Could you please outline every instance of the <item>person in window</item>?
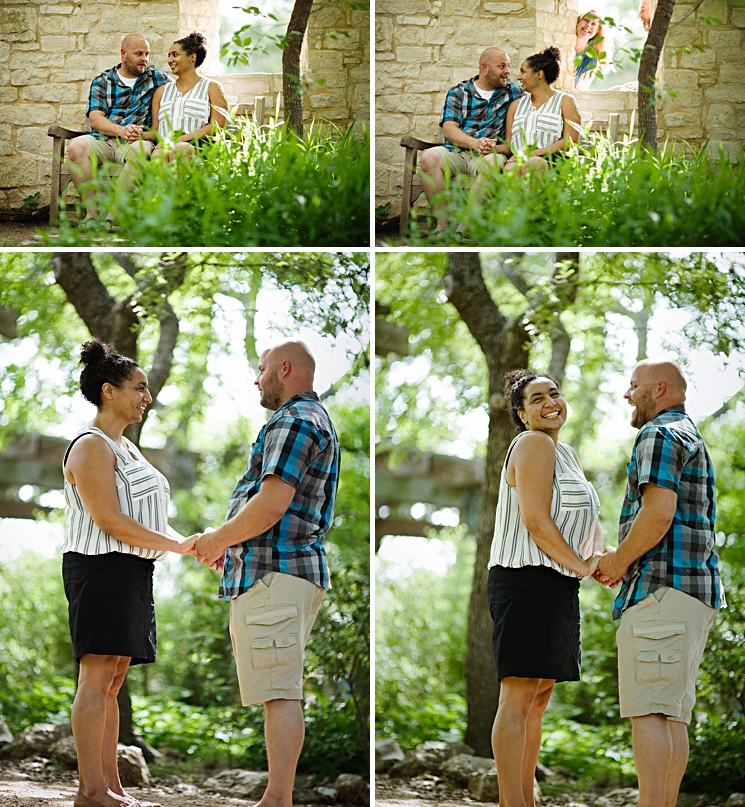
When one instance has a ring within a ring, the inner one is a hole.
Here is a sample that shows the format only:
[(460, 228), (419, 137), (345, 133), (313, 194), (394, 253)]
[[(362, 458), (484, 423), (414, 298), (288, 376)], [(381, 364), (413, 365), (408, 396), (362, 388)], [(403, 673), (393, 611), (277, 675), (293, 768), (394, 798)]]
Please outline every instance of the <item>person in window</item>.
[(575, 70), (574, 90), (588, 90), (594, 80), (599, 65), (602, 70), (610, 69), (612, 62), (611, 42), (604, 30), (603, 21), (593, 9), (578, 17), (576, 29), (575, 55), (582, 58)]
[[(505, 171), (519, 170), (522, 174), (531, 169), (546, 170), (555, 159), (561, 158), (565, 149), (578, 139), (581, 126), (581, 119), (574, 97), (565, 92), (553, 89), (551, 85), (557, 80), (560, 70), (560, 51), (554, 47), (549, 47), (541, 53), (528, 57), (521, 66), (518, 78), (525, 92), (522, 98), (512, 103), (507, 111), (506, 136), (511, 155), (505, 166)], [(528, 155), (528, 147), (536, 148)]]

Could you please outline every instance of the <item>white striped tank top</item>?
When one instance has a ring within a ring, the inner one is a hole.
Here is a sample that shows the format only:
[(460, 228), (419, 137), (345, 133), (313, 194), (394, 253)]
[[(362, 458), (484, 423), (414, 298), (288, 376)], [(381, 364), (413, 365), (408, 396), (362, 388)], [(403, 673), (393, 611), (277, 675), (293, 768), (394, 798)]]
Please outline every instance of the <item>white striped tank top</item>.
[[(567, 542), (584, 561), (601, 548), (602, 539), (596, 541), (595, 536), (600, 507), (596, 491), (587, 480), (572, 451), (567, 445), (559, 443), (556, 448), (556, 459), (550, 515)], [(501, 475), (494, 536), (491, 547), (488, 568), (498, 565), (513, 568), (535, 565), (547, 566), (567, 576), (580, 577), (576, 573), (565, 568), (539, 548), (524, 525), (520, 515), (516, 488), (509, 485), (506, 479), (506, 471), (510, 455), (516, 443), (526, 432), (519, 433), (509, 447)]]
[(543, 148), (552, 144), (561, 139), (563, 135), (564, 122), (561, 108), (562, 98), (566, 93), (562, 91), (556, 91), (540, 108), (535, 108), (529, 93), (524, 94), (519, 101), (512, 123), (511, 134), (511, 149), (514, 154), (524, 154), (527, 145)]
[[(63, 469), (70, 451), (76, 441), (85, 434), (96, 434), (105, 440), (116, 456), (115, 481), (121, 511), (150, 529), (165, 534), (167, 530), (170, 489), (166, 478), (145, 459), (137, 448), (127, 438), (123, 439), (129, 450), (122, 448), (96, 427), (87, 427), (78, 434), (66, 451), (63, 463)], [(75, 552), (88, 555), (98, 555), (113, 552), (135, 555), (148, 559), (160, 559), (166, 555), (165, 551), (135, 547), (120, 541), (105, 533), (97, 526), (82, 500), (76, 487), (65, 478), (64, 491), (66, 506), (66, 528), (63, 552)]]
[(177, 131), (187, 134), (194, 132), (206, 125), (210, 121), (211, 107), (209, 96), (209, 90), (210, 78), (204, 77), (187, 92), (183, 95), (177, 90), (175, 81), (167, 82), (161, 100), (158, 119), (158, 131), (161, 136)]

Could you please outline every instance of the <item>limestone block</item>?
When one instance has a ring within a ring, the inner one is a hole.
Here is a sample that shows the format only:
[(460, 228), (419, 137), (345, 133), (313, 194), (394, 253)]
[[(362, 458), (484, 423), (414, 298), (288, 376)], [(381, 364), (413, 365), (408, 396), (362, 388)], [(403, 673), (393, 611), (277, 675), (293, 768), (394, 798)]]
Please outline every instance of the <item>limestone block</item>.
[(688, 68), (696, 70), (708, 70), (714, 68), (716, 59), (714, 51), (709, 49), (702, 52), (695, 50), (689, 53), (681, 53), (679, 57), (679, 63), (682, 68)]
[(412, 130), (418, 138), (431, 142), (436, 142), (439, 135), (440, 127), (439, 128), (440, 115), (413, 116), (412, 125)]
[(421, 46), (424, 42), (424, 34), (425, 30), (421, 27), (406, 27), (402, 26), (395, 29), (394, 36), (396, 45), (416, 45)]
[(310, 26), (313, 30), (318, 27), (342, 27), (347, 24), (345, 15), (342, 9), (331, 7), (326, 7), (313, 11), (310, 20)]
[(721, 65), (718, 75), (719, 81), (721, 83), (742, 83), (742, 75), (743, 69), (738, 65), (727, 62)]
[(722, 84), (707, 88), (705, 94), (707, 102), (716, 102), (745, 103), (745, 84)]
[(22, 69), (20, 70), (15, 70), (11, 72), (11, 82), (14, 86), (31, 85), (36, 85), (46, 83), (48, 79), (48, 70), (32, 70)]
[(25, 126), (32, 125), (38, 125), (47, 126), (55, 122), (55, 109), (52, 105), (33, 103), (31, 104), (17, 104), (10, 106), (0, 106), (0, 123), (6, 123)]
[(369, 84), (370, 76), (370, 68), (369, 63), (366, 59), (365, 62), (349, 70), (349, 78), (352, 83), (356, 84), (361, 83), (365, 83)]
[(352, 102), (355, 108), (367, 110), (370, 105), (370, 90), (369, 83), (365, 85), (358, 85), (354, 87), (352, 95)]
[(38, 51), (41, 49), (41, 45), (36, 42), (32, 42), (28, 43), (18, 43), (14, 44), (13, 49), (14, 52), (29, 51)]
[(370, 15), (369, 10), (360, 9), (362, 10), (353, 10), (351, 14), (351, 24), (352, 26), (361, 30), (369, 30), (370, 24)]
[(403, 136), (411, 131), (409, 117), (404, 115), (386, 114), (376, 116), (376, 135), (382, 135)]
[(309, 63), (313, 70), (325, 70), (331, 71), (343, 69), (343, 54), (337, 51), (327, 51), (314, 51), (309, 54)]
[(401, 0), (377, 0), (375, 6), (376, 15), (381, 13), (400, 14), (403, 12), (410, 14), (425, 14), (429, 15), (432, 10), (432, 3), (428, 0), (407, 0), (407, 2), (401, 2)]
[(735, 116), (734, 109), (730, 106), (722, 104), (713, 104), (708, 108), (706, 121), (707, 131), (733, 132), (735, 125)]
[(9, 65), (11, 69), (45, 68), (50, 67), (58, 68), (62, 66), (64, 57), (57, 53), (52, 54), (42, 53), (18, 53), (14, 52), (10, 58)]
[(37, 11), (32, 8), (27, 9), (13, 8), (0, 8), (0, 38), (5, 42), (27, 42), (34, 41), (36, 37)]
[(61, 52), (68, 53), (77, 50), (77, 39), (75, 36), (55, 35), (41, 36), (41, 47), (43, 52)]
[[(492, 45), (494, 41), (496, 33), (491, 25), (487, 25), (484, 20), (464, 20), (458, 27), (455, 39), (455, 43), (459, 46), (474, 47), (478, 50)], [(443, 52), (447, 49), (443, 46)]]
[(420, 64), (425, 63), (431, 63), (433, 55), (432, 48), (428, 47), (402, 46), (395, 49), (397, 62), (402, 63), (415, 62)]
[(728, 0), (705, 0), (698, 12), (699, 16), (715, 17), (724, 23), (726, 23), (728, 14)]
[[(96, 58), (88, 53), (64, 54), (64, 67), (65, 71), (74, 70), (79, 70), (83, 71), (92, 79), (97, 73), (97, 62)], [(117, 63), (113, 55), (108, 66), (112, 67)], [(58, 56), (54, 58), (63, 58)]]
[(67, 104), (58, 106), (58, 113), (57, 122), (64, 127), (80, 130), (84, 126), (86, 110), (86, 104)]
[(376, 80), (376, 94), (383, 95), (401, 93), (404, 88), (404, 81), (401, 79), (391, 79), (381, 78)]
[(42, 16), (38, 19), (37, 30), (38, 34), (69, 34), (68, 18), (64, 17)]
[(410, 25), (429, 26), (431, 19), (427, 17), (417, 17), (397, 16), (396, 21), (397, 25)]
[(130, 786), (149, 787), (151, 783), (150, 774), (141, 749), (135, 746), (127, 746), (120, 744), (117, 747), (117, 760), (121, 781), (124, 786)]
[(349, 50), (359, 48), (359, 31), (351, 30), (346, 32), (347, 36), (340, 32), (327, 35), (323, 39), (323, 47), (335, 50)]
[(444, 16), (455, 16), (476, 17), (480, 10), (480, 0), (447, 0), (443, 12)]
[(740, 48), (743, 36), (740, 30), (720, 31), (709, 29), (706, 33), (709, 46), (713, 48), (732, 49), (734, 50)]
[(376, 53), (376, 63), (379, 62), (392, 61), (396, 58), (394, 53), (390, 52), (385, 52), (381, 53)]
[(665, 39), (665, 45), (666, 49), (686, 47), (695, 44), (703, 45), (704, 43), (699, 26), (695, 24), (684, 23), (679, 26), (671, 27)]
[(383, 50), (390, 50), (392, 43), (393, 21), (389, 18), (381, 17), (377, 17), (375, 30), (376, 32), (376, 51)]
[(731, 14), (731, 21), (734, 26), (741, 28), (745, 28), (745, 9), (733, 8)]
[(21, 99), (27, 101), (31, 101), (55, 103), (73, 103), (79, 100), (79, 95), (77, 87), (73, 84), (46, 83), (36, 86), (24, 87), (21, 91)]
[(41, 5), (39, 9), (41, 14), (52, 14), (69, 15), (73, 13), (74, 7), (75, 6), (62, 4), (49, 4), (45, 5)]
[(675, 69), (666, 71), (664, 83), (665, 89), (669, 89), (678, 90), (696, 88), (698, 85), (698, 72), (694, 70)]
[[(433, 107), (432, 98), (427, 95), (403, 94), (396, 96), (380, 96), (377, 100), (377, 106), (379, 110), (397, 113), (428, 114), (433, 114)], [(438, 108), (442, 103), (438, 101)]]
[(430, 27), (424, 29), (424, 43), (428, 44), (445, 45), (454, 32), (451, 29), (440, 26), (436, 28)]
[(376, 68), (376, 78), (382, 76), (389, 78), (399, 78), (418, 79), (422, 71), (431, 68), (427, 67), (423, 68), (417, 65), (413, 64), (402, 65), (385, 63)]
[(404, 150), (400, 145), (399, 139), (384, 137), (376, 137), (375, 144), (375, 158), (377, 162), (391, 165), (400, 163), (403, 164), (404, 156)]
[(736, 141), (715, 141), (712, 137), (707, 144), (707, 152), (710, 157), (714, 159), (719, 159), (720, 153), (720, 148), (724, 150), (726, 156), (732, 163), (738, 160), (741, 147), (740, 143)]
[(694, 123), (700, 123), (700, 117), (697, 113), (691, 112), (671, 112), (673, 111), (664, 113), (661, 117), (666, 127), (679, 127)]
[(4, 42), (0, 42), (0, 62), (4, 62), (9, 61), (10, 57), (10, 45)]
[(488, 2), (484, 4), (484, 10), (497, 14), (507, 14), (524, 10), (525, 7), (523, 3)]
[(90, 33), (95, 24), (97, 24), (97, 19), (81, 14), (75, 14), (68, 19), (68, 33), (79, 33), (83, 34)]
[(46, 130), (38, 127), (24, 127), (17, 130), (17, 147), (18, 151), (41, 155), (50, 155), (52, 146), (52, 139), (47, 135)]
[(389, 171), (386, 167), (378, 166), (376, 163), (375, 172), (375, 195), (387, 195), (389, 192)]
[(7, 189), (29, 186), (37, 183), (37, 168), (36, 161), (30, 158), (12, 157), (0, 157), (0, 187)]
[(0, 103), (12, 103), (18, 100), (18, 89), (11, 87), (0, 89)]
[(337, 93), (325, 93), (313, 93), (310, 97), (310, 104), (312, 109), (324, 109), (332, 107), (337, 104), (341, 103), (344, 99), (342, 95)]
[(390, 192), (400, 197), (403, 186), (403, 178), (404, 168), (393, 168), (389, 173), (389, 178)]

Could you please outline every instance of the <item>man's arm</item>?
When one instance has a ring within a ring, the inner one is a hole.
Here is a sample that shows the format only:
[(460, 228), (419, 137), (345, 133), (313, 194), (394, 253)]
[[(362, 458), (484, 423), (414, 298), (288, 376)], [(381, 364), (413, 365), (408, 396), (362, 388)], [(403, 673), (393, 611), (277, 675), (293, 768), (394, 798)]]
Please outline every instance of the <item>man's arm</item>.
[(128, 124), (124, 126), (111, 122), (101, 110), (91, 110), (88, 115), (91, 127), (91, 129), (96, 131), (103, 135), (120, 137), (131, 142), (137, 139), (143, 131), (143, 127), (133, 124)]
[(463, 132), (455, 121), (449, 120), (442, 123), (443, 135), (446, 140), (457, 147), (470, 149), (483, 154), (488, 154), (492, 151), (496, 141), (490, 138), (475, 138)]
[(289, 507), (296, 492), (294, 487), (272, 473), (263, 478), (258, 493), (245, 504), (237, 514), (216, 531), (204, 534), (197, 541), (195, 547), (197, 559), (211, 565), (221, 558), (226, 548), (242, 543), (265, 533), (281, 519)]
[(599, 562), (596, 572), (597, 579), (604, 584), (611, 584), (620, 580), (625, 574), (632, 563), (658, 544), (667, 532), (673, 520), (677, 505), (677, 492), (647, 482), (642, 488), (642, 506), (636, 515), (629, 533), (617, 549), (608, 546)]

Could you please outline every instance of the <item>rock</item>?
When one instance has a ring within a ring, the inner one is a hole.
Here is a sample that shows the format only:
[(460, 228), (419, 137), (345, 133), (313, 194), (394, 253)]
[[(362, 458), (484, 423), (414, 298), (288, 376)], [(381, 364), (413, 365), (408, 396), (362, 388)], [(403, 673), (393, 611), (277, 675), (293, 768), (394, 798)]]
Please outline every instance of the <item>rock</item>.
[(323, 803), (322, 799), (315, 789), (313, 789), (306, 787), (296, 785), (293, 789), (293, 804), (319, 804)]
[(462, 786), (467, 786), (470, 774), (474, 772), (495, 770), (495, 761), (491, 758), (485, 758), (464, 754), (458, 754), (445, 761), (440, 768), (440, 773), (451, 781)]
[(127, 746), (119, 744), (117, 747), (117, 760), (119, 773), (122, 784), (125, 787), (132, 786), (149, 787), (151, 783), (150, 774), (142, 750), (135, 746)]
[(77, 754), (75, 742), (73, 736), (68, 736), (54, 743), (49, 749), (49, 753), (52, 758), (66, 767), (73, 769), (77, 768)]
[(623, 788), (614, 790), (597, 799), (593, 803), (595, 807), (638, 807), (639, 791), (632, 788)]
[(545, 766), (538, 762), (536, 767), (535, 778), (539, 782), (550, 780), (558, 775), (549, 768)]
[(72, 732), (70, 725), (37, 724), (23, 731), (15, 737), (9, 748), (9, 753), (11, 757), (18, 759), (30, 757), (40, 754), (46, 754), (54, 743), (65, 737), (71, 736)]
[(366, 807), (370, 804), (370, 786), (368, 782), (359, 776), (351, 774), (341, 774), (334, 783), (333, 787), (337, 792), (337, 798), (339, 802), (346, 804), (354, 804)]
[(263, 795), (268, 783), (268, 773), (248, 771), (240, 769), (232, 769), (220, 772), (217, 776), (207, 779), (204, 783), (204, 787), (215, 791), (223, 795), (250, 800), (259, 800)]
[(498, 803), (499, 799), (499, 789), (496, 769), (487, 771), (485, 770), (478, 770), (471, 773), (468, 778), (468, 789), (471, 796), (478, 801)]
[(375, 740), (375, 773), (383, 773), (390, 769), (393, 764), (404, 760), (404, 754), (398, 743), (392, 739)]
[(13, 742), (13, 736), (5, 722), (0, 721), (0, 746), (8, 744)]
[(406, 753), (403, 761), (394, 764), (390, 770), (391, 775), (406, 777), (413, 777), (425, 772), (438, 772), (444, 762), (454, 756), (461, 754), (473, 755), (473, 749), (462, 743), (447, 743), (439, 741), (430, 741)]
[[(496, 769), (492, 770), (487, 770), (475, 771), (470, 774), (468, 781), (468, 789), (471, 796), (478, 801), (499, 803), (499, 789)], [(541, 804), (541, 794), (538, 782), (534, 779), (534, 800), (537, 806)]]
[(745, 807), (745, 793), (732, 793), (729, 797), (725, 804), (725, 807)]
[(323, 804), (334, 804), (338, 798), (338, 794), (335, 788), (323, 786), (320, 786), (314, 789)]

